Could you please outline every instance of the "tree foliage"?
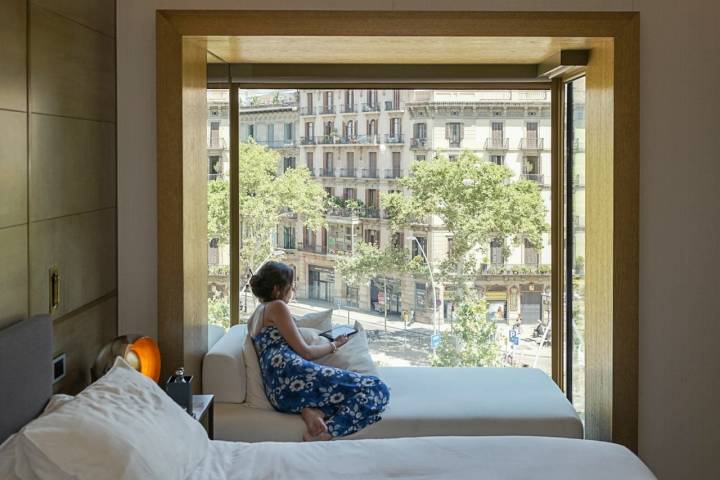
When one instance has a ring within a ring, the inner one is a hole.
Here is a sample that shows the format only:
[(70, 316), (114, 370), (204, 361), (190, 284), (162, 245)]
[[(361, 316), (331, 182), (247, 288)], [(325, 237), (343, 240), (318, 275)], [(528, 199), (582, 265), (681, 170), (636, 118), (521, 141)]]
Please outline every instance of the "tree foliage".
[[(295, 212), (305, 226), (315, 229), (325, 225), (324, 210), (324, 201), (326, 194), (321, 185), (311, 179), (308, 169), (287, 169), (283, 174), (278, 174), (280, 163), (280, 156), (277, 152), (257, 144), (253, 140), (239, 145), (239, 212), (240, 226), (242, 230), (240, 252), (240, 272), (247, 272), (248, 268), (254, 268), (273, 252), (272, 237), (283, 215)], [(209, 182), (208, 193), (208, 232), (210, 238), (219, 238), (221, 243), (227, 244), (229, 237), (229, 192), (228, 179)]]
[[(513, 172), (509, 168), (484, 161), (471, 151), (463, 151), (454, 162), (440, 156), (430, 161), (416, 162), (411, 166), (411, 175), (399, 180), (399, 184), (410, 192), (410, 196), (397, 193), (383, 195), (381, 199), (384, 207), (390, 216), (392, 226), (397, 229), (404, 227), (418, 216), (437, 215), (453, 235), (452, 246), (442, 270), (447, 275), (461, 265), (471, 272), (476, 265), (471, 261), (470, 252), (485, 253), (490, 242), (495, 239), (509, 240), (518, 245), (526, 239), (537, 248), (541, 247), (543, 233), (549, 231), (545, 220), (546, 210), (537, 184), (531, 181), (512, 181)], [(474, 255), (475, 260), (483, 255)]]
[(460, 304), (456, 311), (456, 319), (452, 330), (441, 334), (440, 343), (432, 359), (432, 365), (436, 367), (488, 367), (497, 366), (499, 362), (499, 347), (495, 339), (496, 331), (496, 325), (486, 320), (486, 302), (470, 295)]

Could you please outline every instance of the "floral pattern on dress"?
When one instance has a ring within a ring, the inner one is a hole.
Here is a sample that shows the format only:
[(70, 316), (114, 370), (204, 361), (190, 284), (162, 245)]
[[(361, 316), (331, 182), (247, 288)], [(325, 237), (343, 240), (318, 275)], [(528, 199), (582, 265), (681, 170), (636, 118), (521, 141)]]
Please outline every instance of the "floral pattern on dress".
[(380, 420), (381, 416), (389, 401), (389, 389), (385, 383), (376, 376), (365, 375), (332, 367), (323, 366), (303, 358), (290, 347), (274, 325), (263, 328), (253, 339), (257, 351), (266, 394), (271, 405), (278, 411), (292, 413), (299, 413), (306, 407), (317, 408), (324, 412), (329, 433), (334, 437), (347, 436)]

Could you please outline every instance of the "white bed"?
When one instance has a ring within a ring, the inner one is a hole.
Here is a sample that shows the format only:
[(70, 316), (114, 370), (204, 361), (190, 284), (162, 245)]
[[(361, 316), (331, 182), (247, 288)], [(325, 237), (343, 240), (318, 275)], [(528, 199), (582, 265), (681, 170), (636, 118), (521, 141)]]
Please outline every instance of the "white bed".
[(428, 438), (383, 439), (317, 443), (245, 443), (212, 441), (204, 459), (188, 479), (195, 480), (254, 480), (263, 479), (286, 480), (311, 479), (446, 479), (528, 480), (537, 479), (560, 480), (649, 480), (655, 478), (646, 466), (625, 448), (615, 444), (582, 440), (534, 437), (432, 437)]

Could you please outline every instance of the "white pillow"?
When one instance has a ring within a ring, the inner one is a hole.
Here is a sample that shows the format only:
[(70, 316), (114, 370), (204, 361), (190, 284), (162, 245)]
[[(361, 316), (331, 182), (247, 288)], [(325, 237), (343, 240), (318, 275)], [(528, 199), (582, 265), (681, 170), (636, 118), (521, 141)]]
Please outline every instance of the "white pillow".
[[(243, 357), (246, 369), (246, 405), (255, 408), (270, 410), (274, 410), (272, 406), (269, 402), (265, 393), (264, 384), (256, 351), (250, 335), (247, 335), (244, 342)], [(322, 331), (326, 331), (332, 328), (332, 309), (315, 312), (311, 312), (302, 316), (292, 316), (301, 332), (305, 328), (313, 328)]]
[(18, 458), (19, 464), (25, 462), (36, 478), (43, 480), (48, 479), (101, 480), (105, 479), (172, 478), (185, 479), (205, 456), (209, 445), (207, 436), (201, 425), (183, 410), (151, 380), (137, 372), (119, 357), (110, 371), (71, 400), (26, 425), (17, 435), (19, 446), (25, 458)]
[[(319, 364), (352, 371), (365, 375), (373, 375), (379, 377), (379, 373), (370, 355), (368, 342), (366, 333), (363, 327), (359, 322), (355, 322), (354, 327), (358, 332), (350, 337), (347, 343), (338, 349), (335, 353), (326, 355), (313, 361)], [(329, 341), (324, 337), (318, 335), (323, 332), (317, 332), (314, 337), (310, 339), (314, 344), (322, 343)]]

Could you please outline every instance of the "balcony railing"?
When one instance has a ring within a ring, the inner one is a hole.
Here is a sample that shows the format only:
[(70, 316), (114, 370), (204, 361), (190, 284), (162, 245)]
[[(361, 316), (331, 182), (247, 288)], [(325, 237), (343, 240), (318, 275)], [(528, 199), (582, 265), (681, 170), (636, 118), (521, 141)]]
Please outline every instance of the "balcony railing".
[(301, 145), (315, 145), (316, 143), (316, 137), (312, 136), (308, 137), (307, 136), (303, 136), (300, 140)]
[(363, 103), (361, 108), (363, 112), (380, 112), (380, 104), (378, 103)]
[(283, 208), (280, 213), (282, 217), (294, 219), (297, 218), (297, 213), (293, 211), (288, 208)]
[(380, 217), (381, 212), (379, 208), (375, 207), (366, 207), (362, 209), (361, 209), (359, 213), (361, 217), (366, 218), (375, 218), (379, 219)]
[(551, 271), (551, 266), (542, 264), (492, 264), (488, 265), (483, 265), (481, 272), (482, 275), (549, 275)]
[(520, 177), (523, 181), (524, 180), (532, 181), (540, 185), (544, 185), (544, 175), (542, 174), (526, 173), (522, 173)]
[(227, 143), (225, 139), (221, 138), (214, 138), (210, 137), (208, 141), (208, 144), (207, 149), (223, 150), (227, 148)]
[(351, 104), (344, 104), (340, 106), (340, 113), (346, 114), (353, 113), (357, 113), (358, 111), (357, 105)]
[(295, 139), (287, 139), (285, 140), (257, 140), (256, 143), (260, 145), (266, 146), (270, 148), (289, 148), (295, 146)]
[(392, 179), (399, 178), (403, 177), (403, 170), (401, 169), (386, 169), (385, 172), (385, 178), (388, 179)]
[(335, 172), (334, 168), (321, 168), (320, 167), (318, 176), (323, 177), (335, 177)]
[(320, 245), (314, 244), (308, 244), (298, 243), (298, 250), (311, 253), (322, 254), (327, 254), (327, 246)]
[(315, 114), (315, 108), (312, 106), (306, 106), (300, 108), (300, 115), (305, 116), (310, 116)]
[(355, 209), (345, 208), (335, 207), (337, 208), (332, 208), (327, 210), (327, 215), (334, 217), (341, 217), (346, 218), (355, 217), (359, 216), (359, 210)]
[(317, 113), (321, 115), (331, 114), (335, 114), (336, 113), (336, 109), (334, 105), (325, 105), (318, 107), (318, 111)]
[(282, 248), (286, 250), (294, 250), (296, 249), (296, 245), (295, 241), (287, 240), (288, 241), (284, 241), (281, 247)]
[(427, 138), (423, 137), (418, 137), (416, 138), (411, 138), (410, 148), (413, 149), (423, 149), (428, 147), (429, 142)]
[(357, 175), (357, 169), (355, 168), (341, 168), (339, 172), (339, 176), (341, 177), (348, 178), (355, 178)]
[(401, 105), (400, 104), (393, 101), (385, 101), (385, 110), (388, 111), (401, 111), (402, 109)]
[(485, 150), (509, 150), (509, 138), (504, 138), (490, 137), (486, 139), (485, 146)]
[(404, 143), (404, 138), (403, 134), (396, 134), (392, 135), (390, 134), (386, 134), (385, 137), (385, 143), (388, 144), (400, 144)]
[(520, 142), (519, 149), (522, 150), (544, 150), (544, 138), (522, 138)]
[(379, 170), (377, 169), (362, 169), (361, 176), (362, 174), (362, 178), (379, 178)]
[(428, 216), (412, 216), (408, 218), (408, 222), (413, 225), (428, 225), (432, 222), (430, 222), (430, 217)]

